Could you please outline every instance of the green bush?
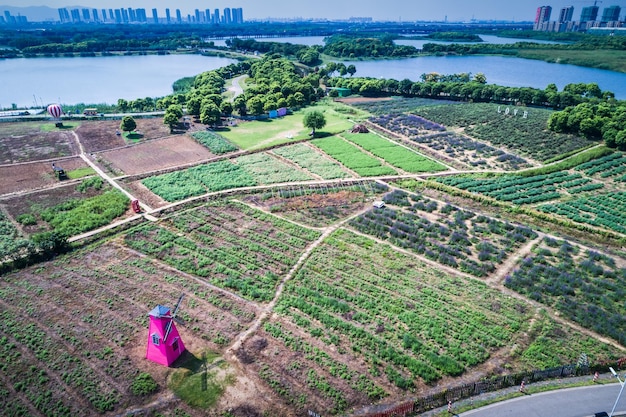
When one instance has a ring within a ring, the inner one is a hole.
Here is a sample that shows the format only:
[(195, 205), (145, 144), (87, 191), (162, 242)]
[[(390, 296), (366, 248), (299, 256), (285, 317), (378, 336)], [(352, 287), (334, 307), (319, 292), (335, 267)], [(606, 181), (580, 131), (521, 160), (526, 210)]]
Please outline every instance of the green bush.
[(21, 223), (23, 225), (33, 225), (37, 223), (37, 219), (36, 218), (33, 214), (29, 213), (25, 213), (20, 215), (16, 218), (17, 222)]
[(156, 391), (158, 387), (157, 383), (152, 376), (148, 373), (143, 372), (139, 374), (134, 380), (131, 385), (131, 390), (134, 395), (139, 395), (143, 396), (148, 395)]

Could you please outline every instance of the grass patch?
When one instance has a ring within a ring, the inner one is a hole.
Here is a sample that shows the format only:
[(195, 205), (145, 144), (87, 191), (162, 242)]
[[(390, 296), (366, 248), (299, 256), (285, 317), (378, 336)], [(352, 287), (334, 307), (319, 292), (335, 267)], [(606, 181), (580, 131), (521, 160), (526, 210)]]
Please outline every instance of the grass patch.
[(329, 103), (325, 103), (303, 109), (295, 112), (291, 115), (275, 119), (269, 119), (245, 122), (221, 131), (218, 133), (243, 150), (260, 149), (301, 140), (308, 139), (309, 130), (303, 126), (303, 119), (305, 112), (314, 109), (323, 113), (326, 120), (326, 126), (319, 130), (318, 134), (342, 132), (352, 127), (354, 123), (348, 119), (353, 115), (338, 110), (339, 106)]
[(614, 152), (614, 150), (604, 146), (600, 146), (591, 148), (560, 161), (560, 162), (550, 165), (532, 169), (521, 171), (518, 174), (522, 176), (527, 177), (538, 175), (543, 175), (573, 168), (583, 163), (605, 156)]
[(234, 378), (231, 374), (221, 375), (225, 366), (225, 362), (217, 359), (218, 355), (213, 353), (204, 353), (199, 357), (187, 352), (183, 355), (181, 365), (172, 375), (168, 384), (170, 389), (188, 405), (199, 408), (206, 409), (214, 405), (224, 391), (226, 386), (234, 382)]
[(67, 177), (70, 179), (77, 179), (96, 174), (95, 170), (92, 169), (94, 168), (88, 167), (82, 167), (84, 168), (80, 168), (70, 171), (66, 172)]
[(47, 123), (40, 125), (40, 130), (44, 132), (51, 132), (59, 130), (72, 130), (80, 126), (80, 123), (76, 122), (63, 122), (63, 123), (62, 127), (56, 127), (55, 123)]

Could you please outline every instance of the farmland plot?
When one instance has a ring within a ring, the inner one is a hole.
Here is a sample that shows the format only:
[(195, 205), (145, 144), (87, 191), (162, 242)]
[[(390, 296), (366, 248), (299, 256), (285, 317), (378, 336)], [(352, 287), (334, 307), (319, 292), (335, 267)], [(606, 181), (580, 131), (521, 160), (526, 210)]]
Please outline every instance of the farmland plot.
[(616, 182), (626, 182), (626, 156), (620, 152), (615, 152), (607, 155), (576, 166), (576, 170), (584, 172), (587, 176), (595, 176), (607, 180), (612, 180)]
[(384, 160), (391, 165), (401, 169), (409, 173), (437, 172), (447, 170), (444, 166), (433, 160), (372, 133), (343, 133), (341, 136), (354, 143), (376, 156)]
[(378, 99), (357, 98), (339, 99), (341, 101), (375, 115), (383, 115), (391, 113), (405, 113), (412, 112), (415, 108), (422, 107), (448, 105), (462, 104), (462, 102), (457, 101), (433, 99), (405, 97), (394, 97), (382, 100)]
[(596, 190), (604, 187), (604, 184), (592, 181), (589, 177), (584, 177), (579, 173), (569, 173), (565, 171), (558, 171), (553, 173), (530, 176), (512, 175), (505, 175), (487, 178), (478, 176), (453, 176), (437, 179), (438, 182), (472, 192), (483, 194), (501, 201), (509, 202), (513, 204), (533, 204), (558, 199), (564, 196), (564, 192), (573, 195)]
[(592, 329), (601, 334), (609, 336), (621, 343), (626, 342), (626, 309), (624, 305), (626, 294), (626, 269), (622, 259), (619, 266), (615, 258), (590, 250), (583, 249), (566, 241), (545, 238), (532, 255), (521, 262), (518, 267), (506, 280), (505, 285), (542, 303), (553, 307), (586, 328)]
[(377, 182), (365, 182), (353, 184), (343, 183), (337, 185), (323, 184), (316, 186), (300, 186), (286, 189), (274, 190), (256, 194), (248, 194), (240, 198), (246, 202), (283, 217), (311, 227), (325, 227), (335, 223), (369, 206), (373, 200), (388, 191), (388, 186)]
[(394, 175), (398, 173), (389, 166), (385, 165), (379, 160), (363, 152), (356, 146), (338, 137), (328, 137), (321, 139), (314, 139), (311, 143), (316, 146), (346, 167), (354, 171), (358, 174), (365, 177), (371, 176)]
[[(580, 137), (552, 132), (547, 129), (547, 121), (553, 111), (534, 108), (510, 108), (509, 115), (505, 114), (506, 107), (493, 104), (464, 104), (462, 105), (450, 105), (418, 108), (414, 112), (418, 115), (449, 127), (465, 128), (465, 133), (478, 139), (486, 141), (496, 146), (519, 151), (521, 155), (541, 161), (545, 161), (551, 158), (592, 145), (594, 142)], [(524, 111), (528, 111), (528, 118), (523, 118)], [(502, 109), (498, 114), (498, 107)], [(517, 109), (517, 115), (513, 114)]]
[(538, 208), (542, 211), (566, 217), (575, 222), (585, 224), (606, 228), (619, 233), (626, 234), (626, 219), (624, 215), (626, 211), (626, 192), (611, 192), (609, 193), (599, 194), (586, 197), (582, 197), (564, 202), (540, 205)]
[(444, 265), (481, 277), (495, 271), (497, 265), (503, 262), (511, 252), (530, 239), (534, 239), (538, 235), (528, 227), (514, 225), (483, 216), (478, 216), (473, 212), (446, 205), (442, 207), (435, 201), (418, 194), (409, 194), (399, 189), (385, 196), (383, 201), (391, 207), (382, 209), (372, 209), (350, 221), (350, 226), (361, 232), (386, 240), (395, 245), (415, 252)]
[[(316, 248), (296, 276), (287, 283), (276, 308), (278, 316), (267, 322), (256, 336), (268, 341), (268, 347), (256, 353), (251, 343), (243, 348), (255, 358), (252, 365), (272, 389), (297, 410), (320, 409), (336, 414), (355, 406), (368, 404), (380, 398), (403, 396), (408, 391), (423, 389), (444, 377), (464, 374), (490, 359), (497, 363), (517, 367), (518, 363), (510, 356), (510, 347), (516, 345), (521, 348), (525, 347), (529, 320), (535, 311), (528, 304), (506, 296), (478, 281), (452, 277), (392, 248), (341, 228)], [(567, 363), (580, 354), (576, 346), (558, 351), (553, 357)], [(605, 359), (617, 355), (615, 350), (609, 349), (593, 358)], [(526, 364), (532, 368), (536, 363), (530, 358)]]
[(211, 192), (256, 185), (308, 180), (312, 179), (309, 175), (298, 169), (265, 153), (248, 155), (237, 158), (232, 162), (228, 160), (220, 161), (144, 179), (141, 183), (165, 200), (173, 202)]
[(273, 296), (281, 275), (285, 274), (296, 261), (306, 246), (319, 236), (319, 232), (311, 231), (239, 203), (210, 204), (172, 216), (163, 226), (147, 225), (127, 234), (125, 241), (130, 247), (161, 260), (178, 269), (204, 278), (214, 285), (233, 291), (248, 299), (260, 301), (269, 301)]
[(164, 386), (166, 368), (146, 362), (144, 357), (147, 334), (147, 314), (157, 303), (169, 305), (184, 291), (188, 294), (181, 315), (188, 323), (180, 329), (189, 347), (201, 340), (203, 345), (217, 349), (254, 318), (256, 310), (199, 284), (194, 280), (165, 269), (114, 245), (105, 245), (61, 257), (56, 262), (49, 262), (4, 276), (0, 283), (0, 350), (6, 359), (0, 367), (0, 378), (5, 389), (12, 394), (3, 414), (14, 415), (21, 410), (27, 415), (57, 415), (90, 416), (111, 412), (123, 413), (129, 404), (141, 405), (148, 400), (132, 393), (131, 384), (141, 371), (150, 372)]
[(4, 123), (0, 124), (0, 165), (12, 164), (65, 157), (79, 154), (79, 150), (71, 132), (71, 128), (65, 129), (61, 129), (55, 128), (53, 123), (29, 122), (17, 122), (15, 123)]
[(325, 157), (306, 144), (301, 143), (290, 145), (275, 149), (272, 152), (295, 163), (300, 167), (311, 173), (319, 176), (323, 179), (347, 178), (351, 175), (344, 170), (341, 166), (332, 160)]
[(393, 133), (403, 135), (415, 143), (443, 153), (448, 157), (477, 168), (515, 170), (531, 166), (526, 160), (517, 156), (457, 133), (447, 132), (445, 127), (416, 115), (408, 114), (388, 114), (371, 117), (369, 121)]

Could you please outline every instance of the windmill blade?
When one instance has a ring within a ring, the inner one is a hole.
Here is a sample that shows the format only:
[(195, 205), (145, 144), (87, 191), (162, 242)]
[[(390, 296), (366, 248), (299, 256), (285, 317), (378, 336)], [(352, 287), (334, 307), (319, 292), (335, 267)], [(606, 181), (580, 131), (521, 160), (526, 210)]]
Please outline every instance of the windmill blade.
[(170, 317), (170, 321), (167, 323), (166, 328), (165, 334), (163, 338), (163, 339), (164, 344), (167, 340), (167, 338), (170, 333), (172, 326), (172, 320)]
[(182, 293), (179, 298), (177, 303), (174, 309), (170, 314), (168, 317), (170, 319), (166, 326), (165, 333), (163, 340), (164, 344), (166, 342), (172, 328), (173, 322), (176, 318), (176, 314), (181, 304), (184, 297), (184, 293)]
[(173, 318), (175, 317), (178, 310), (181, 304), (185, 294), (183, 293), (182, 293), (179, 298), (177, 303), (172, 313), (171, 312), (171, 317)]

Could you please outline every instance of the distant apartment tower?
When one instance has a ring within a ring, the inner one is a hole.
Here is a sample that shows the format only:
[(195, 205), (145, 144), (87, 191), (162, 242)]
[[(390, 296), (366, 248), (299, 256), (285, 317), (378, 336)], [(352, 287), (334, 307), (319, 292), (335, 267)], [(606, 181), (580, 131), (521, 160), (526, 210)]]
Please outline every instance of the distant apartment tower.
[(67, 9), (68, 8), (60, 8), (58, 9), (59, 19), (61, 23), (71, 22), (70, 14), (69, 13)]
[(604, 8), (601, 19), (601, 22), (606, 23), (611, 22), (615, 22), (619, 21), (619, 17), (621, 12), (621, 7), (619, 6), (614, 6), (616, 5)]
[(599, 7), (594, 5), (595, 6), (589, 6), (582, 9), (580, 21), (583, 22), (592, 22), (596, 20), (598, 15)]
[(90, 9), (84, 8), (82, 10), (82, 20), (87, 21), (91, 20)]
[(551, 6), (541, 6), (537, 8), (535, 20), (533, 30), (542, 30), (547, 22), (549, 22), (551, 14), (552, 8)]
[(178, 24), (182, 23), (182, 17), (180, 9), (176, 9), (176, 19)]
[(71, 19), (73, 23), (81, 22), (80, 11), (79, 9), (72, 9), (70, 13), (71, 13)]
[(156, 8), (153, 8), (152, 11), (152, 15), (154, 25), (159, 23), (158, 13)]
[(107, 14), (106, 9), (101, 9), (102, 18), (103, 22), (106, 22), (107, 20)]
[(230, 24), (232, 23), (231, 10), (230, 8), (224, 8), (223, 13), (223, 20), (225, 24)]
[(568, 6), (570, 7), (565, 7), (560, 10), (558, 22), (560, 23), (564, 23), (569, 22), (573, 20), (574, 7), (572, 6)]
[(233, 17), (232, 15), (233, 23), (237, 24), (241, 24), (244, 23), (243, 16), (243, 9), (241, 8), (233, 8), (232, 11)]
[(171, 23), (171, 18), (170, 9), (168, 8), (165, 9), (166, 15), (166, 23), (169, 24)]
[(221, 23), (220, 14), (220, 12), (218, 8), (214, 9), (213, 19), (213, 23), (217, 24)]

